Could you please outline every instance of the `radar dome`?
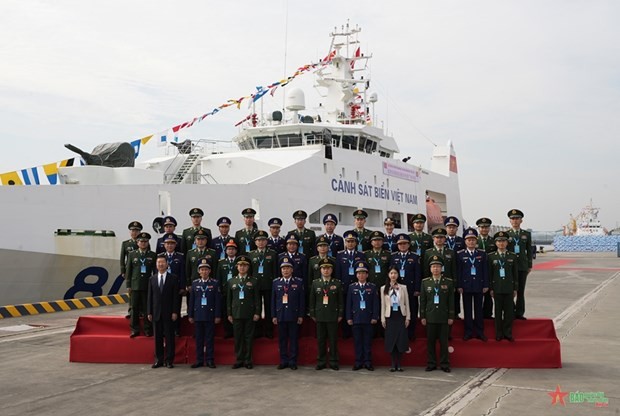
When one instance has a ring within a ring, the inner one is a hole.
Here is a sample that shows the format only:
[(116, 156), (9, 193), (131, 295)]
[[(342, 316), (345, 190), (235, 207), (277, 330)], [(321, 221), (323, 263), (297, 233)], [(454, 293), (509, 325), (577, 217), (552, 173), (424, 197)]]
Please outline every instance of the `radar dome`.
[(303, 90), (296, 88), (289, 91), (287, 95), (287, 102), (286, 109), (290, 111), (297, 111), (305, 109), (305, 96)]

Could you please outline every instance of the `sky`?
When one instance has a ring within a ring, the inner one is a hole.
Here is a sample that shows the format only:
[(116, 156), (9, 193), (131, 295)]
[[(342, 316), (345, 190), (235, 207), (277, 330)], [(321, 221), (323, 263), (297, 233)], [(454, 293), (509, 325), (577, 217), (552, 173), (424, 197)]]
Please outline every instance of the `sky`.
[[(525, 211), (524, 226), (538, 230), (557, 230), (591, 200), (601, 209), (599, 218), (608, 229), (620, 226), (620, 25), (620, 1), (523, 0), (507, 1), (369, 1), (345, 2), (323, 1), (151, 1), (3, 0), (0, 4), (0, 122), (3, 127), (0, 157), (0, 173), (40, 165), (75, 156), (62, 146), (68, 142), (90, 152), (99, 143), (135, 140), (200, 116), (229, 99), (243, 96), (293, 73), (296, 68), (326, 56), (329, 48), (329, 31), (348, 22), (361, 27), (362, 52), (373, 55), (371, 70), (373, 90), (378, 93), (377, 117), (400, 146), (402, 157), (412, 156), (411, 163), (429, 168), (433, 146), (452, 142), (456, 150), (464, 220), (471, 223), (485, 215), (498, 224), (507, 224), (506, 211), (515, 207)], [(218, 113), (184, 133), (182, 137), (229, 140), (239, 131), (233, 126), (250, 112), (244, 105)], [(289, 85), (305, 88), (307, 101), (311, 101), (311, 83), (302, 76)], [(264, 106), (282, 106), (282, 97), (265, 97)]]

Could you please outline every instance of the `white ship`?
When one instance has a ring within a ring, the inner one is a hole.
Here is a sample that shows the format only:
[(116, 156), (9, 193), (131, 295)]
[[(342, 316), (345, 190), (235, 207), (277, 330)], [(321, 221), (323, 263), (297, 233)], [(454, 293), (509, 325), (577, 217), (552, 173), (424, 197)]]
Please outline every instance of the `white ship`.
[(595, 207), (590, 199), (590, 203), (583, 208), (578, 215), (574, 217), (571, 214), (569, 222), (564, 228), (563, 234), (569, 236), (601, 236), (609, 234), (602, 226), (598, 216), (600, 208)]
[[(353, 228), (353, 212), (360, 207), (368, 212), (367, 228), (382, 230), (384, 217), (392, 216), (400, 226), (395, 230), (407, 232), (411, 216), (421, 211), (437, 223), (448, 214), (462, 218), (456, 158), (451, 142), (434, 148), (430, 168), (421, 168), (419, 160), (400, 161), (397, 142), (378, 127), (372, 117), (377, 95), (372, 93), (367, 64), (371, 56), (355, 53), (359, 29), (346, 26), (331, 33), (330, 57), (313, 69), (317, 88), (322, 93), (318, 107), (306, 108), (303, 90), (288, 90), (285, 112), (275, 111), (263, 119), (259, 115), (249, 117), (226, 151), (207, 141), (197, 141), (182, 151), (168, 144), (162, 157), (136, 162), (135, 167), (74, 166), (60, 167), (56, 185), (0, 186), (0, 211), (5, 221), (5, 235), (0, 241), (0, 305), (16, 304), (125, 292), (119, 265), (120, 244), (128, 238), (127, 223), (138, 219), (149, 232), (154, 218), (172, 214), (179, 222), (177, 233), (190, 225), (188, 211), (198, 206), (206, 212), (202, 223), (217, 235), (216, 219), (226, 215), (233, 220), (231, 232), (243, 227), (241, 212), (246, 207), (255, 208), (258, 227), (266, 230), (269, 217), (283, 218), (282, 234), (295, 227), (291, 214), (300, 208), (309, 213), (307, 228), (322, 230), (321, 218), (327, 213), (335, 214), (339, 221), (337, 234)], [(158, 236), (152, 232), (152, 248)]]

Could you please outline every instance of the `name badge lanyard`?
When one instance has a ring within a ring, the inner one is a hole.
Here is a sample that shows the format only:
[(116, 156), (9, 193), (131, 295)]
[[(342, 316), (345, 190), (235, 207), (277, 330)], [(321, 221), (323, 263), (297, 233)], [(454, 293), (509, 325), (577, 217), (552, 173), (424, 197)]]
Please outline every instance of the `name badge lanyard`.
[(246, 242), (245, 247), (246, 252), (252, 251), (251, 250), (250, 243), (250, 239), (248, 238), (250, 233), (250, 231), (246, 230), (247, 237), (245, 237)]
[(392, 288), (391, 300), (392, 304), (392, 309), (393, 311), (397, 311), (399, 307), (398, 296), (395, 288)]
[(357, 251), (362, 251), (362, 242), (363, 236), (358, 236), (357, 239), (358, 240)]
[(374, 258), (375, 266), (375, 273), (381, 273), (381, 267), (378, 258)]
[(328, 295), (328, 290), (326, 285), (324, 285), (323, 292), (323, 305), (327, 305), (328, 303), (329, 298)]
[(304, 253), (303, 244), (303, 234), (298, 231), (297, 230), (296, 234), (298, 237), (299, 242), (298, 247), (298, 252), (303, 254)]
[(513, 238), (514, 244), (514, 253), (516, 254), (520, 254), (520, 251), (519, 240), (518, 236)]
[(220, 258), (220, 259), (224, 259), (225, 257), (225, 247), (223, 239), (222, 240), (220, 244), (221, 249)]
[(232, 262), (229, 258), (228, 263), (229, 263), (227, 279), (228, 280), (232, 279), (233, 276), (234, 260)]
[(168, 273), (172, 273), (171, 266), (172, 260), (173, 260), (172, 256), (166, 256), (168, 267), (167, 271)]
[(262, 260), (260, 257), (259, 260), (258, 273), (261, 274), (265, 273), (264, 272), (264, 266), (263, 268), (264, 260), (265, 260), (263, 256)]
[(456, 241), (449, 238), (448, 238), (446, 242), (448, 246), (449, 249), (454, 250), (455, 245)]
[(405, 269), (406, 259), (403, 255), (401, 258), (400, 271), (400, 277), (403, 278), (405, 277)]
[(439, 304), (439, 289), (436, 285), (434, 288), (435, 295), (434, 296), (434, 304), (437, 305)]
[(387, 240), (388, 247), (390, 252), (393, 252), (392, 247), (393, 249), (393, 242), (392, 238), (389, 238), (388, 242)]
[(332, 240), (335, 240), (331, 237), (328, 237), (329, 243), (328, 256), (332, 256), (332, 246), (334, 241)]
[(362, 310), (366, 308), (365, 300), (364, 297), (365, 293), (365, 289), (364, 288), (360, 288), (359, 290), (360, 298), (360, 309), (362, 309)]
[(414, 240), (416, 245), (416, 247), (417, 247), (415, 252), (417, 256), (420, 256), (421, 254), (421, 246), (419, 241), (418, 240)]
[(202, 306), (207, 306), (206, 288), (207, 287), (202, 286), (202, 284), (198, 286), (202, 292), (201, 305)]
[(284, 304), (288, 304), (288, 291), (290, 282), (290, 278), (289, 281), (284, 283), (283, 287), (284, 293), (282, 297), (282, 303)]
[(476, 275), (476, 270), (475, 263), (476, 259), (474, 254), (473, 258), (472, 256), (467, 256), (469, 257), (468, 259), (471, 265), (470, 274), (472, 275)]
[(238, 284), (239, 289), (239, 300), (243, 300), (245, 296), (244, 295), (244, 286), (246, 285)]
[(505, 266), (505, 261), (502, 261), (501, 259), (497, 261), (500, 267), (499, 272), (500, 279), (501, 278), (505, 278), (505, 269), (504, 264)]
[(348, 274), (351, 276), (353, 276), (355, 274), (353, 265), (355, 261), (355, 259), (351, 259), (353, 260), (348, 260), (349, 264)]
[(140, 257), (139, 260), (141, 264), (141, 268), (140, 269), (141, 273), (146, 273), (146, 264), (145, 266), (146, 258), (141, 258)]

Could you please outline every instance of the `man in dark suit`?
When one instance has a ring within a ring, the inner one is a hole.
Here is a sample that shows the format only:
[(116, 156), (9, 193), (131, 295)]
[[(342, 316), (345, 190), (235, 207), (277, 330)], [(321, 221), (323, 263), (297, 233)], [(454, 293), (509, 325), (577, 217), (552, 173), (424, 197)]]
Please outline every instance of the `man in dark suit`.
[[(179, 281), (178, 277), (168, 272), (168, 265), (165, 254), (157, 256), (156, 265), (157, 272), (150, 277), (149, 282), (147, 304), (147, 319), (154, 324), (155, 340), (155, 349), (156, 361), (151, 368), (157, 368), (165, 365), (169, 368), (174, 368), (173, 364), (175, 353), (175, 340), (173, 324), (178, 318), (177, 311), (179, 307)], [(166, 362), (164, 362), (164, 339), (165, 337), (166, 355)]]

